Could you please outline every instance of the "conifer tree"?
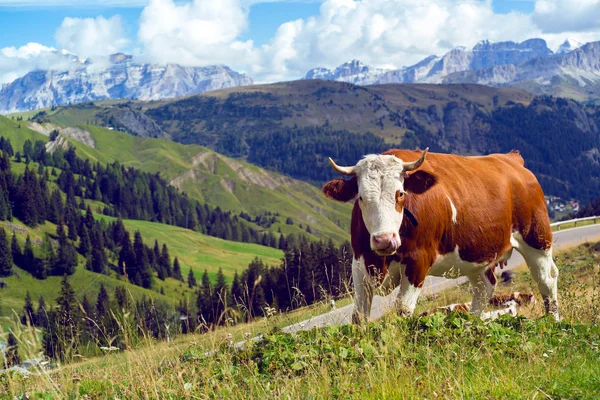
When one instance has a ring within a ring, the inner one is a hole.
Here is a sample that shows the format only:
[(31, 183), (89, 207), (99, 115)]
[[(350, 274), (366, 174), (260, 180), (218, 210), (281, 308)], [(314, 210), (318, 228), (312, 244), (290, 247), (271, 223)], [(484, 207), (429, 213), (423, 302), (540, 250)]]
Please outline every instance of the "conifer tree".
[(83, 255), (83, 256), (87, 258), (90, 255), (91, 251), (91, 242), (89, 234), (86, 225), (83, 225), (82, 228), (80, 238), (80, 242), (78, 248), (79, 253)]
[(75, 268), (77, 264), (77, 254), (74, 246), (67, 238), (63, 225), (59, 222), (57, 228), (57, 232), (59, 245), (53, 272), (54, 275), (65, 275), (63, 274), (71, 275), (75, 272)]
[(45, 302), (43, 296), (40, 296), (39, 300), (38, 301), (38, 308), (35, 315), (36, 325), (40, 327), (41, 328), (46, 328), (48, 323), (47, 316), (47, 311)]
[(21, 258), (22, 260), (20, 267), (33, 274), (35, 267), (35, 257), (33, 252), (33, 248), (30, 236), (27, 235), (24, 248), (23, 255)]
[(137, 265), (136, 256), (131, 242), (128, 233), (125, 233), (124, 237), (121, 243), (121, 250), (119, 254), (119, 264), (118, 266), (119, 270), (126, 274), (128, 280), (132, 283), (136, 285), (141, 285), (141, 277), (138, 272)]
[(16, 232), (12, 235), (11, 242), (11, 253), (13, 261), (13, 263), (19, 266), (21, 266), (21, 262), (22, 254), (21, 249), (16, 236)]
[(9, 276), (12, 272), (13, 257), (10, 249), (6, 232), (3, 227), (0, 227), (0, 277), (5, 277)]
[(178, 280), (183, 282), (183, 279), (180, 264), (177, 257), (175, 257), (173, 267), (173, 277)]
[(35, 317), (35, 313), (33, 305), (29, 291), (27, 291), (26, 294), (24, 307), (23, 311), (24, 311), (22, 316), (21, 317), (21, 323), (24, 325), (32, 325), (32, 326), (36, 325)]
[(212, 294), (212, 302), (214, 313), (215, 323), (223, 324), (226, 321), (223, 314), (229, 303), (228, 294), (228, 290), (224, 274), (223, 273), (222, 268), (219, 268), (217, 276), (217, 280), (213, 289)]
[(187, 279), (189, 288), (192, 288), (196, 286), (197, 284), (197, 282), (194, 274), (192, 269), (190, 268)]
[(212, 300), (212, 293), (211, 288), (210, 281), (207, 270), (205, 270), (202, 276), (201, 281), (201, 286), (198, 292), (197, 300), (198, 316), (199, 320), (204, 322), (209, 325), (214, 321), (213, 317)]
[(169, 253), (166, 244), (163, 244), (160, 256), (160, 265), (164, 272), (166, 276), (170, 277), (173, 275)]
[(120, 310), (127, 310), (129, 305), (127, 294), (126, 290), (124, 286), (117, 286), (115, 289), (115, 297), (117, 301), (118, 306)]
[(6, 368), (9, 368), (13, 366), (17, 365), (21, 363), (21, 359), (18, 353), (18, 342), (16, 338), (12, 332), (9, 332), (6, 353), (5, 352), (6, 360)]
[(145, 288), (150, 288), (152, 285), (152, 276), (148, 259), (146, 252), (146, 248), (143, 243), (143, 239), (140, 231), (136, 231), (134, 238), (134, 242), (133, 246), (135, 254), (137, 271), (140, 277), (140, 285)]
[(80, 313), (75, 294), (66, 274), (62, 277), (60, 295), (57, 299), (57, 313), (58, 333), (60, 341), (65, 344), (64, 352), (61, 358), (70, 358), (72, 352), (77, 346), (77, 338), (79, 329), (78, 322), (80, 319)]
[(236, 270), (234, 274), (233, 280), (231, 288), (231, 297), (234, 304), (239, 304), (243, 303), (243, 295), (242, 288), (240, 282), (239, 276), (237, 270)]

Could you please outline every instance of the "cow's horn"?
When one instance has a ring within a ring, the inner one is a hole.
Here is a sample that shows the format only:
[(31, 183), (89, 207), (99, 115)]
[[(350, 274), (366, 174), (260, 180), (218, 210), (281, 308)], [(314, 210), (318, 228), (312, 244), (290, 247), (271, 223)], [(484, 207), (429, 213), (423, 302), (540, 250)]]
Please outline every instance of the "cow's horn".
[(329, 157), (329, 161), (334, 170), (341, 174), (348, 175), (354, 175), (354, 166), (350, 167), (346, 166), (346, 167), (339, 166), (330, 158)]
[(415, 161), (411, 162), (404, 162), (403, 167), (404, 171), (411, 171), (420, 167), (424, 161), (429, 148), (426, 148), (419, 159)]

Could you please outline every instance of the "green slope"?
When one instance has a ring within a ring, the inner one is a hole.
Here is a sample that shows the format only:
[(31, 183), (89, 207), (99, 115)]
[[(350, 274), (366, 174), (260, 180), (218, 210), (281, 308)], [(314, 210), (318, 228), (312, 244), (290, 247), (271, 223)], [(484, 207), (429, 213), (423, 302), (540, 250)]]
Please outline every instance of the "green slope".
[[(351, 205), (341, 204), (325, 198), (316, 186), (262, 169), (251, 164), (228, 158), (199, 145), (185, 145), (166, 140), (133, 136), (122, 132), (84, 124), (80, 129), (93, 140), (93, 148), (71, 138), (69, 140), (77, 149), (79, 156), (103, 163), (116, 161), (151, 173), (159, 173), (177, 187), (202, 202), (236, 212), (246, 212), (253, 216), (264, 212), (279, 213), (278, 222), (268, 229), (275, 232), (279, 230), (284, 233), (306, 234), (306, 225), (310, 227), (313, 239), (330, 238), (339, 243), (348, 239)], [(293, 226), (284, 223), (289, 216), (294, 222)], [(11, 139), (17, 133), (6, 135)], [(38, 138), (44, 137), (38, 134)]]
[[(204, 269), (208, 270), (211, 281), (215, 280), (218, 269), (222, 268), (227, 279), (230, 283), (235, 271), (242, 272), (254, 257), (259, 257), (269, 264), (277, 264), (284, 254), (279, 250), (257, 245), (226, 241), (181, 228), (155, 223), (142, 221), (124, 220), (125, 227), (132, 235), (136, 230), (140, 231), (147, 245), (152, 246), (156, 239), (161, 245), (165, 243), (169, 249), (171, 258), (179, 257), (184, 278), (191, 267), (199, 282)], [(170, 278), (163, 281), (156, 279), (153, 291), (129, 284), (112, 271), (108, 276), (84, 270), (85, 260), (80, 256), (80, 261), (75, 274), (69, 278), (80, 300), (85, 293), (90, 299), (95, 299), (102, 283), (113, 293), (115, 287), (124, 284), (134, 298), (140, 298), (143, 294), (175, 305), (185, 296), (195, 298), (194, 290), (189, 289), (187, 285)], [(1, 291), (0, 316), (12, 315), (12, 310), (19, 312), (23, 306), (26, 293), (28, 290), (36, 301), (42, 294), (47, 302), (54, 302), (60, 290), (60, 277), (50, 277), (45, 280), (37, 280), (24, 270), (15, 267), (17, 274), (3, 279), (8, 286)], [(23, 248), (26, 235), (30, 234), (35, 252), (45, 233), (55, 234), (57, 226), (48, 222), (34, 229), (28, 227), (17, 220), (10, 222), (0, 220), (0, 226), (8, 232), (15, 231)], [(97, 217), (110, 221), (115, 219), (97, 215)], [(165, 294), (160, 294), (161, 287)]]

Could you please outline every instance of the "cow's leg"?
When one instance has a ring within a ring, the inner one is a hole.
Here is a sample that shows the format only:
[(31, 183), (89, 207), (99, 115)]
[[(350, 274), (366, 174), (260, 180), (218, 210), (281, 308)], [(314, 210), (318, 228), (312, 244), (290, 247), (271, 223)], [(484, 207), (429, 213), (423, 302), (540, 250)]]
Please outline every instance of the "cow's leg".
[(408, 266), (404, 264), (401, 264), (400, 269), (401, 273), (400, 288), (395, 305), (396, 312), (401, 316), (411, 316), (413, 313), (420, 294), (422, 285), (426, 274), (421, 272), (426, 269), (410, 270), (415, 266)]
[(543, 299), (546, 313), (552, 315), (558, 322), (559, 318), (557, 294), (558, 270), (552, 258), (552, 250), (551, 246), (548, 250), (537, 249), (527, 244), (523, 239), (519, 233), (514, 233), (511, 242), (513, 245), (522, 255), (525, 260), (534, 280), (537, 284)]
[(401, 264), (397, 262), (391, 262), (388, 268), (388, 272), (383, 281), (380, 287), (381, 291), (383, 295), (387, 295), (392, 292), (395, 288), (399, 286), (401, 279)]
[(370, 314), (373, 295), (373, 289), (371, 281), (371, 278), (366, 270), (366, 268), (363, 257), (359, 257), (359, 259), (353, 258), (352, 268), (352, 272), (354, 291), (354, 308), (352, 316), (352, 322), (356, 324), (367, 322)]
[(496, 279), (492, 269), (487, 269), (487, 270), (468, 276), (472, 286), (472, 304), (470, 313), (475, 315), (483, 319), (494, 319), (505, 314), (516, 316), (517, 312), (516, 307), (516, 303), (513, 302), (503, 309), (486, 312), (485, 309), (489, 302), (495, 288), (496, 283)]

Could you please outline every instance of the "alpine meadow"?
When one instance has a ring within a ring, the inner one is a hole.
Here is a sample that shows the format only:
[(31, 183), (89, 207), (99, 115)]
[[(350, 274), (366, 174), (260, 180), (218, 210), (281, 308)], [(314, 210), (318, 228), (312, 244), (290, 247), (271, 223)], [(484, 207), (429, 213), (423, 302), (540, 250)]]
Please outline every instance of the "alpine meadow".
[(600, 4), (583, 0), (480, 1), (338, 0), (295, 1), (191, 0), (89, 1), (83, 6), (76, 0), (0, 0), (0, 185), (0, 399), (16, 399), (439, 399), (600, 399), (600, 19)]

